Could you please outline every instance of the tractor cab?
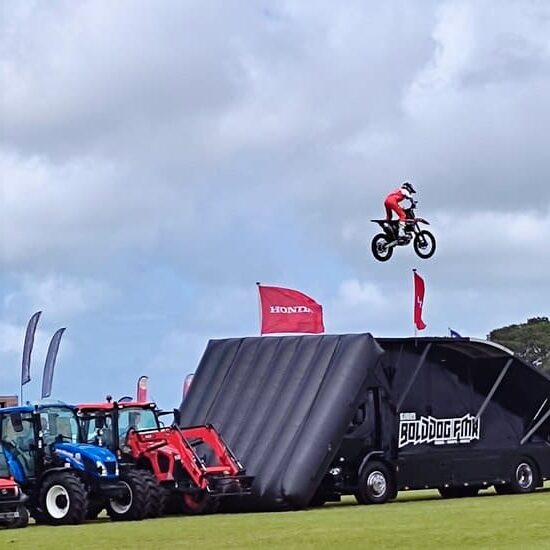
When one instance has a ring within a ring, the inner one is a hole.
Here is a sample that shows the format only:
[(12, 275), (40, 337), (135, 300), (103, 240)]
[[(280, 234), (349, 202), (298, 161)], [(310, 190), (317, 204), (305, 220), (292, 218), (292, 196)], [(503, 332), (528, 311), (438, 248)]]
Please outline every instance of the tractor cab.
[(1, 417), (1, 435), (4, 452), (10, 471), (18, 483), (25, 483), (28, 478), (34, 478), (37, 473), (38, 433), (35, 429), (33, 411), (31, 407), (20, 407), (9, 411), (5, 409)]
[(158, 431), (161, 426), (155, 404), (151, 403), (125, 402), (116, 402), (108, 401), (104, 403), (79, 405), (79, 415), (85, 441), (97, 445), (106, 447), (116, 452), (119, 458), (131, 452), (128, 443), (129, 435), (133, 432)]

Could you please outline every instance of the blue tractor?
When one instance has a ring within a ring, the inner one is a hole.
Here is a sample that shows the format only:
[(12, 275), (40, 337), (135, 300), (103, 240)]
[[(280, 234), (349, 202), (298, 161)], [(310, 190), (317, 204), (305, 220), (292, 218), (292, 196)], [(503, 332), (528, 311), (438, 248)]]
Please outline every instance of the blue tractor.
[(53, 525), (78, 524), (88, 517), (95, 517), (98, 507), (105, 507), (112, 520), (137, 520), (146, 517), (148, 510), (148, 485), (136, 469), (120, 473), (116, 456), (109, 450), (82, 442), (80, 425), (75, 409), (61, 402), (43, 403), (32, 406), (23, 406), (0, 409), (1, 443), (12, 476), (30, 498), (26, 504), (37, 523), (45, 523)]

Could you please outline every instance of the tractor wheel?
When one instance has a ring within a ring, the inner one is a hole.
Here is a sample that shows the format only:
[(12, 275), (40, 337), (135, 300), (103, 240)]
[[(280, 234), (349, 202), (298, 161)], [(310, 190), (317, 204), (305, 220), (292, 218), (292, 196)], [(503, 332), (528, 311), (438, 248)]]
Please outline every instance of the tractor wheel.
[(29, 513), (27, 509), (24, 505), (19, 505), (17, 508), (17, 512), (19, 513), (19, 517), (8, 520), (1, 520), (0, 525), (4, 526), (7, 528), (12, 529), (19, 528), (23, 528), (27, 526), (29, 521)]
[(184, 514), (191, 515), (203, 515), (216, 512), (219, 506), (219, 500), (210, 496), (205, 490), (197, 493), (184, 493), (181, 498), (182, 510)]
[(39, 494), (40, 510), (43, 515), (44, 522), (53, 525), (79, 524), (84, 521), (88, 503), (88, 498), (86, 490), (83, 484), (77, 476), (68, 472), (55, 472), (48, 476), (43, 483)]
[(147, 516), (149, 496), (148, 486), (142, 471), (138, 470), (129, 470), (121, 474), (119, 479), (126, 486), (126, 493), (124, 497), (117, 499), (109, 499), (106, 506), (109, 517), (114, 521), (142, 520)]
[(148, 509), (146, 517), (151, 518), (159, 517), (163, 515), (165, 506), (165, 490), (160, 484), (157, 478), (151, 473), (144, 470), (143, 475), (145, 481), (148, 487), (149, 494)]

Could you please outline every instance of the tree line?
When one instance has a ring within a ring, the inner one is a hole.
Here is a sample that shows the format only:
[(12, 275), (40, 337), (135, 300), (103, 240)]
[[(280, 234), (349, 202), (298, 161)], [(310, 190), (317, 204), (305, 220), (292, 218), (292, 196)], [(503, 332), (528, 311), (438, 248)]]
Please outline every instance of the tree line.
[(492, 330), (488, 336), (488, 340), (498, 343), (507, 347), (524, 359), (529, 361), (536, 366), (550, 373), (550, 321), (548, 317), (535, 317), (527, 320), (527, 322), (522, 324), (515, 324)]

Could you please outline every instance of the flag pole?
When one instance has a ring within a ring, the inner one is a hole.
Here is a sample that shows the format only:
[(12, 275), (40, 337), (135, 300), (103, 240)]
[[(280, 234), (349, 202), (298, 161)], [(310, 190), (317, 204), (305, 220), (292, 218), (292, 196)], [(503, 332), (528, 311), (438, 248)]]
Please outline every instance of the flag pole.
[(412, 269), (413, 275), (413, 323), (414, 337), (417, 338), (417, 329), (414, 315), (416, 304), (416, 297), (415, 282), (415, 278), (414, 276), (416, 272), (415, 268)]
[(260, 288), (261, 284), (260, 282), (256, 282), (258, 294), (258, 300), (259, 320), (259, 329), (260, 337), (262, 334), (262, 309), (261, 305)]

